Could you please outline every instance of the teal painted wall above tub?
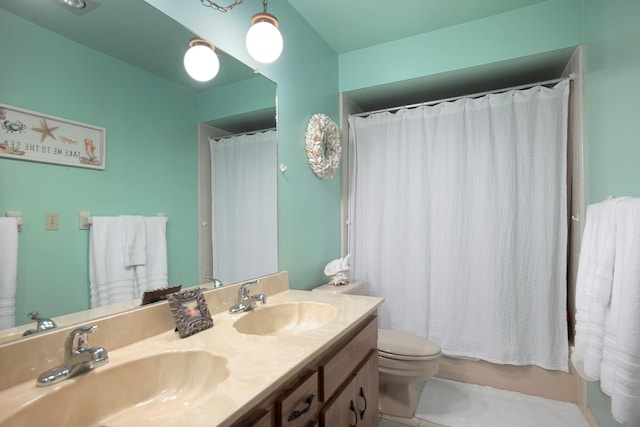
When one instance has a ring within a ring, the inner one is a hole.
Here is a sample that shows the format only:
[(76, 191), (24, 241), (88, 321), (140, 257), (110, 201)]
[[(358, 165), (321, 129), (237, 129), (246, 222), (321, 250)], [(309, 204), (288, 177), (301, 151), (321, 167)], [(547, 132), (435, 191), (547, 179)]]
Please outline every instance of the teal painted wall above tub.
[(423, 34), (343, 54), (339, 57), (340, 91), (344, 92), (480, 66), (552, 51), (578, 45), (582, 42), (581, 0), (550, 0), (505, 13)]

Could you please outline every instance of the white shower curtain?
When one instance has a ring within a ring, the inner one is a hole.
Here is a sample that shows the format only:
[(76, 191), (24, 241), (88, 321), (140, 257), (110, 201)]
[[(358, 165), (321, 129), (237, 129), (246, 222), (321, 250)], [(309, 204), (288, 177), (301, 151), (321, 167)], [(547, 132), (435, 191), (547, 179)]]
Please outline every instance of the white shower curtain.
[(352, 277), (367, 280), (372, 294), (385, 297), (385, 303), (379, 311), (381, 325), (427, 337), (438, 343), (447, 355), (476, 358), (502, 364), (535, 365), (554, 370), (568, 371), (568, 352), (566, 315), (567, 175), (566, 139), (569, 84), (564, 80), (552, 88), (538, 87), (437, 104), (349, 119), (352, 166), (349, 206), (350, 215), (349, 250), (353, 254)]
[(213, 275), (224, 283), (232, 283), (276, 272), (278, 268), (277, 224), (277, 130), (210, 140), (212, 176), (212, 201)]

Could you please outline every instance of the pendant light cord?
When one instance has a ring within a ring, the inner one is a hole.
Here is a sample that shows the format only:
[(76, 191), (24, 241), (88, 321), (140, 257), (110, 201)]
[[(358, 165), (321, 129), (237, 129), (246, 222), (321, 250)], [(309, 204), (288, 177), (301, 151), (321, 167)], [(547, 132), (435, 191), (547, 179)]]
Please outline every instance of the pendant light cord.
[[(228, 6), (221, 6), (211, 0), (200, 0), (203, 5), (224, 13), (225, 13), (231, 10), (243, 2), (245, 0), (236, 0), (231, 4)], [(263, 0), (263, 4), (266, 2)], [(265, 9), (266, 11), (266, 7), (265, 5)]]

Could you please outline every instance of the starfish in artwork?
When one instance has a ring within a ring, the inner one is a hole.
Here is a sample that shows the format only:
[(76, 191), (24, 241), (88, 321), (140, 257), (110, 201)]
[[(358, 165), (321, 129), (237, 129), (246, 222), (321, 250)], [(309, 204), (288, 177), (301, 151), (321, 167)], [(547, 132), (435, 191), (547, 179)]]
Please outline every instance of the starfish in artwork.
[(52, 134), (54, 130), (58, 129), (58, 127), (49, 127), (46, 121), (46, 119), (42, 119), (41, 122), (41, 127), (39, 128), (34, 128), (36, 127), (30, 128), (33, 130), (42, 134), (41, 141), (42, 142), (44, 141), (47, 136), (49, 136), (56, 141), (56, 137)]

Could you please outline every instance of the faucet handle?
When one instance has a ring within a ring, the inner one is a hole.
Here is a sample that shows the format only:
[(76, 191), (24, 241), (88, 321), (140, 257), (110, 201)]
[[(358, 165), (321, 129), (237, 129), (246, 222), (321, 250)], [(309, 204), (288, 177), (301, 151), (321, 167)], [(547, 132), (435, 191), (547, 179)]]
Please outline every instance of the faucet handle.
[(88, 341), (87, 336), (88, 333), (93, 333), (100, 327), (97, 325), (93, 325), (91, 326), (87, 326), (74, 329), (69, 335), (66, 342), (65, 347), (68, 351), (73, 351), (73, 347), (76, 336), (78, 340), (77, 350), (81, 351), (84, 350), (86, 345)]
[(240, 288), (239, 292), (242, 297), (247, 297), (249, 294), (249, 287), (253, 286), (259, 283), (261, 279), (257, 279), (255, 280), (243, 283), (240, 287)]

